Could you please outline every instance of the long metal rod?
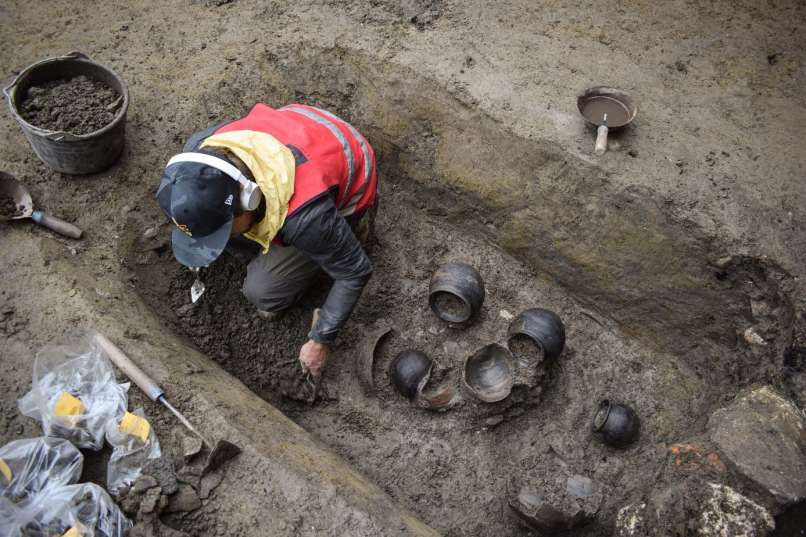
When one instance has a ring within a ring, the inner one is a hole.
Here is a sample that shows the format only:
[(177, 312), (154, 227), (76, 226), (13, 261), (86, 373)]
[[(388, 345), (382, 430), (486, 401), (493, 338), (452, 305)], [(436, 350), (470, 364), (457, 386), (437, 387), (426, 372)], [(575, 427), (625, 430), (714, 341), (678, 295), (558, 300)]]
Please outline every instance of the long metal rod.
[(177, 419), (204, 442), (208, 447), (212, 449), (213, 445), (184, 417), (184, 415), (171, 405), (164, 395), (158, 398), (158, 401), (164, 405), (168, 410), (172, 412)]

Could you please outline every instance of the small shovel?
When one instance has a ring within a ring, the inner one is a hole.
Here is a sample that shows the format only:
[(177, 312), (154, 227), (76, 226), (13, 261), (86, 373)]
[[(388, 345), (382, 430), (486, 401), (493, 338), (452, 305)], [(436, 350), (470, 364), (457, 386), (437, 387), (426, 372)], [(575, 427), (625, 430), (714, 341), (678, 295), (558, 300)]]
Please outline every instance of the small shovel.
[(169, 403), (163, 390), (145, 373), (135, 364), (113, 343), (103, 335), (99, 333), (95, 336), (100, 346), (109, 356), (112, 361), (153, 401), (163, 404), (186, 427), (211, 449), (206, 462), (202, 469), (203, 476), (221, 466), (224, 462), (238, 455), (242, 451), (239, 447), (232, 443), (225, 440), (220, 440), (214, 444), (204, 437), (189, 421), (186, 417)]
[[(80, 240), (83, 234), (82, 230), (72, 224), (38, 210), (34, 210), (32, 199), (27, 189), (11, 175), (0, 171), (0, 221), (6, 221), (30, 218), (35, 222), (64, 236)], [(8, 204), (16, 205), (12, 207)]]

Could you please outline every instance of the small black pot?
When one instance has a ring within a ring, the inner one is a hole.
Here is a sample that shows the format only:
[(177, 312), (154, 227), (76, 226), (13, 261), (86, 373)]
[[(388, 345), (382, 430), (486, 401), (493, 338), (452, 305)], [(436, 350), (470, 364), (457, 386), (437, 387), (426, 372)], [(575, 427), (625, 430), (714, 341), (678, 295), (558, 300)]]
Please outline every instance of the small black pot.
[(413, 350), (404, 350), (397, 355), (390, 365), (389, 373), (392, 383), (399, 393), (410, 399), (414, 399), (422, 390), (429, 380), (433, 364), (432, 360), (425, 354), (419, 351)]
[(640, 427), (640, 421), (633, 409), (626, 405), (612, 403), (608, 400), (602, 400), (593, 419), (592, 430), (607, 445), (614, 447), (624, 447), (632, 443), (638, 438)]
[(565, 343), (565, 330), (563, 322), (557, 314), (549, 310), (540, 308), (533, 308), (525, 311), (518, 315), (510, 324), (508, 331), (508, 341), (519, 335), (524, 335), (529, 337), (540, 346), (548, 359), (555, 359), (562, 353)]
[[(432, 277), (429, 294), (429, 306), (440, 319), (452, 323), (465, 323), (479, 313), (485, 297), (484, 283), (478, 271), (468, 264), (456, 262), (451, 262), (439, 268)], [(455, 306), (449, 309), (445, 307), (444, 302), (453, 302)]]

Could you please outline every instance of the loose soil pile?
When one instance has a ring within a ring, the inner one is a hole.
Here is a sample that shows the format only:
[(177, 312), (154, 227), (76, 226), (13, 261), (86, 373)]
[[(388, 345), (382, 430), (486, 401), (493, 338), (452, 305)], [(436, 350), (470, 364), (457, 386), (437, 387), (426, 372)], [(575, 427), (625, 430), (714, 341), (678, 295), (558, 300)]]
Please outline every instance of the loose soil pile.
[(6, 219), (11, 218), (19, 214), (20, 210), (12, 197), (5, 195), (0, 195), (0, 219)]
[(21, 107), (21, 115), (28, 123), (41, 128), (56, 131), (63, 131), (78, 135), (85, 135), (98, 130), (109, 124), (114, 119), (120, 104), (119, 95), (115, 90), (103, 82), (81, 75), (70, 79), (49, 81), (40, 86), (33, 86), (29, 88)]

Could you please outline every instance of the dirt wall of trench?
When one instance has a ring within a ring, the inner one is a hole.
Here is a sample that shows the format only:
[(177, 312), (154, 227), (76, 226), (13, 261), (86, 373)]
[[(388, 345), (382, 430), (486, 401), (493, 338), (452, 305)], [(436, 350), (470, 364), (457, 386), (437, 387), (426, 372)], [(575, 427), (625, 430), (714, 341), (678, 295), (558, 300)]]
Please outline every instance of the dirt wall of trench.
[[(309, 43), (265, 50), (230, 72), (206, 98), (197, 113), (224, 119), (244, 113), (232, 104), (267, 100), (278, 103), (300, 101), (332, 109), (357, 125), (372, 141), (378, 153), (382, 178), (391, 176), (416, 183), (432, 213), (482, 235), (567, 289), (576, 299), (618, 323), (622, 330), (653, 348), (680, 355), (705, 379), (727, 378), (742, 383), (780, 377), (784, 351), (791, 346), (794, 305), (790, 296), (796, 287), (792, 277), (773, 260), (735, 255), (734, 246), (678, 215), (674, 203), (661, 200), (656, 192), (641, 186), (622, 187), (609, 173), (546, 139), (529, 139), (513, 133), (506, 124), (483, 113), (469, 95), (448, 89), (418, 73), (339, 44), (328, 49)], [(764, 332), (765, 349), (750, 348), (743, 336), (748, 329)], [(620, 143), (628, 148), (632, 134), (629, 130), (619, 136)], [(741, 355), (741, 366), (736, 366), (735, 354)]]

